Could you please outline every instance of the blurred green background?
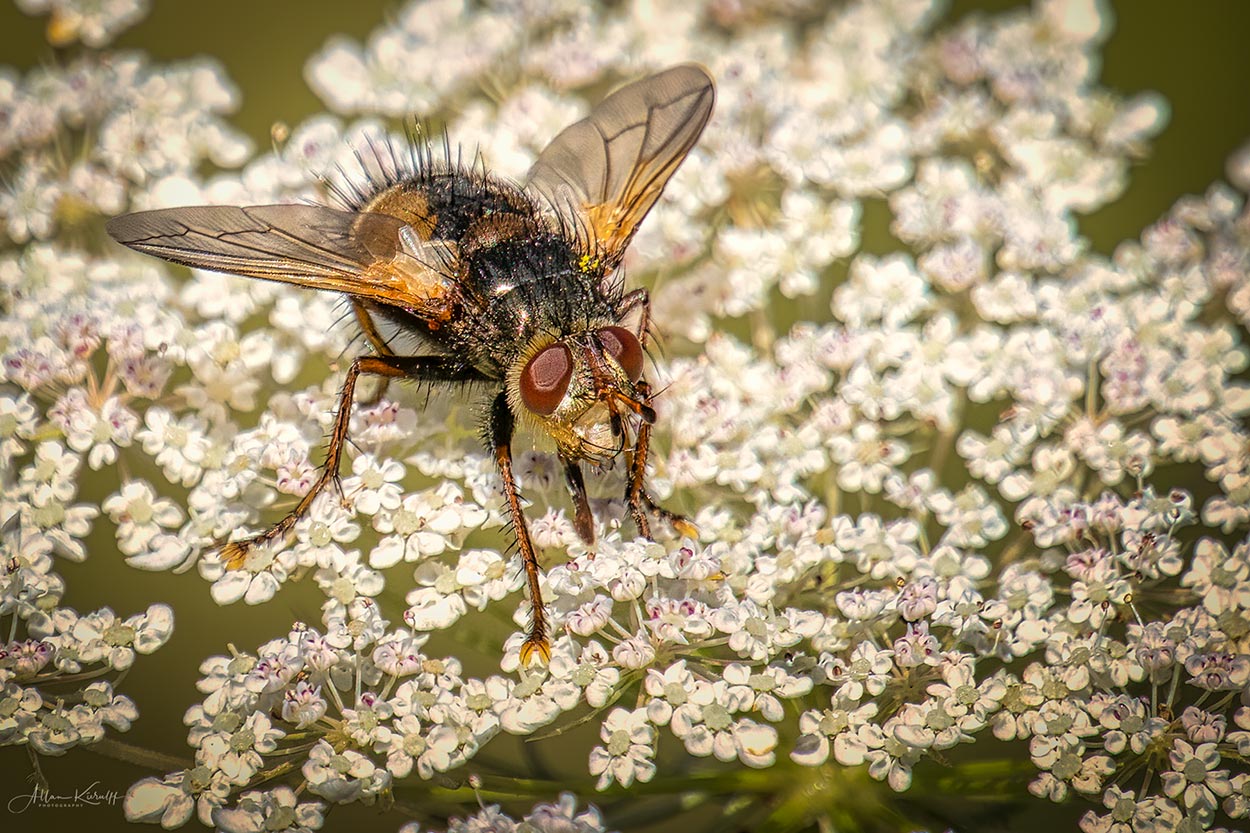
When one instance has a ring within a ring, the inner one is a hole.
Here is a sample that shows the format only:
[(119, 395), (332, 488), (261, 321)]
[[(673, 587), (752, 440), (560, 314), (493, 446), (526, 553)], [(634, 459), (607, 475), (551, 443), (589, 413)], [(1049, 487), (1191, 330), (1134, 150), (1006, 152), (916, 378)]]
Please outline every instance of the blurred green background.
[[(1223, 174), (1226, 157), (1250, 137), (1250, 4), (1233, 0), (1190, 3), (1124, 1), (1115, 3), (1116, 27), (1103, 50), (1102, 83), (1125, 93), (1156, 90), (1168, 99), (1173, 113), (1150, 158), (1132, 172), (1130, 188), (1117, 203), (1081, 221), (1096, 250), (1109, 253), (1120, 240), (1135, 237), (1183, 194), (1200, 193)], [(65, 604), (84, 611), (108, 605), (125, 617), (158, 600), (174, 604), (178, 625), (171, 642), (155, 656), (140, 658), (120, 689), (137, 701), (142, 719), (121, 740), (188, 760), (182, 712), (201, 698), (194, 687), (200, 660), (224, 652), (231, 641), (245, 651), (285, 633), (294, 619), (317, 622), (319, 595), (310, 581), (283, 591), (275, 601), (258, 609), (238, 605), (223, 609), (210, 602), (207, 584), (195, 575), (150, 574), (127, 568), (116, 553), (109, 521), (97, 520), (86, 564), (58, 563), (69, 584)], [(353, 2), (273, 0), (157, 1), (148, 19), (122, 36), (115, 47), (145, 50), (159, 63), (205, 54), (217, 57), (244, 96), (234, 122), (264, 149), (275, 121), (293, 125), (323, 109), (303, 81), (303, 65), (335, 32), (362, 40), (398, 6), (391, 0), (357, 0)], [(3, 809), (11, 797), (30, 793), (30, 764), (25, 749), (0, 748), (0, 831), (127, 830), (119, 805), (73, 809), (32, 809), (17, 815)], [(156, 773), (77, 749), (67, 757), (41, 761), (55, 792), (71, 791), (98, 781), (96, 790), (124, 792), (137, 778)], [(484, 757), (503, 761), (513, 754), (521, 771), (552, 777), (552, 801), (564, 773), (580, 774), (580, 786), (586, 784), (585, 755), (594, 741), (584, 731), (538, 754), (534, 748), (501, 736)], [(984, 808), (975, 814), (954, 809), (969, 830), (1073, 829), (1086, 804), (1057, 808), (1030, 799), (1011, 807)], [(6, 1), (0, 4), (0, 62), (24, 71), (54, 57), (44, 38), (45, 19), (27, 17)], [(333, 812), (326, 829), (396, 829), (402, 818), (359, 807)], [(630, 804), (619, 795), (595, 798), (618, 828), (634, 829), (623, 816)], [(948, 21), (977, 10), (1002, 11), (1017, 2), (952, 2)], [(447, 793), (439, 808), (448, 811), (464, 799), (462, 814), (477, 808), (462, 788)], [(113, 488), (89, 478), (79, 499), (98, 502)], [(715, 830), (715, 807), (694, 814)], [(700, 828), (686, 819), (678, 824), (685, 829)], [(555, 749), (574, 750), (562, 760)]]

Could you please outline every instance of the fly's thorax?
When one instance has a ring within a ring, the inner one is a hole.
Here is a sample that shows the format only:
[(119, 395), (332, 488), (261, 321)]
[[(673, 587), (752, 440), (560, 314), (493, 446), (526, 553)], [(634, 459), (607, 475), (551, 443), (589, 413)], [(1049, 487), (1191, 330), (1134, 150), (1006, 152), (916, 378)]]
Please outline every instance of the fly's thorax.
[(616, 455), (623, 445), (622, 423), (643, 409), (636, 386), (643, 370), (643, 352), (636, 334), (623, 326), (608, 321), (567, 336), (546, 332), (532, 338), (510, 366), (505, 379), (511, 409), (539, 433), (549, 436), (562, 454), (570, 459), (600, 463)]
[(457, 328), (480, 361), (493, 367), (504, 377), (520, 357), (546, 346), (547, 342), (594, 330), (618, 318), (620, 292), (600, 269), (586, 268), (586, 258), (573, 241), (545, 227), (516, 218), (492, 218), (474, 224), (461, 244), (463, 273), (458, 286), (466, 313)]
[(485, 218), (517, 217), (539, 219), (533, 200), (513, 184), (485, 172), (452, 164), (430, 163), (416, 166), (404, 176), (394, 173), (380, 174), (386, 187), (379, 187), (371, 196), (352, 203), (352, 210), (392, 216), (411, 226), (421, 239), (438, 239), (464, 246), (474, 224)]
[(383, 190), (362, 206), (362, 212), (383, 214), (395, 217), (411, 227), (420, 238), (427, 240), (433, 237), (438, 223), (437, 211), (430, 205), (426, 190), (412, 183), (399, 183)]

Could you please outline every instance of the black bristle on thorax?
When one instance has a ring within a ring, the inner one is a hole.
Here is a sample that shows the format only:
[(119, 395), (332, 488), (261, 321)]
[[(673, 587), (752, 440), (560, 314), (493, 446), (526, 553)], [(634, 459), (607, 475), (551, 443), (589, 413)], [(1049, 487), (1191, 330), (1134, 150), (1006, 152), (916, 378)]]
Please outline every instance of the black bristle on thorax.
[(456, 246), (457, 262), (444, 265), (457, 301), (457, 313), (446, 322), (432, 322), (398, 309), (379, 308), (376, 313), (415, 334), (447, 354), (460, 356), (491, 378), (503, 378), (509, 367), (537, 336), (562, 337), (619, 320), (624, 288), (616, 272), (604, 266), (592, 232), (511, 181), (488, 173), (478, 152), (467, 166), (444, 132), (441, 153), (435, 151), (427, 133), (416, 126), (409, 131), (405, 146), (393, 138), (374, 138), (354, 153), (359, 170), (350, 176), (340, 168), (337, 182), (326, 184), (334, 198), (350, 210), (390, 214), (406, 221), (421, 239), (445, 241)]

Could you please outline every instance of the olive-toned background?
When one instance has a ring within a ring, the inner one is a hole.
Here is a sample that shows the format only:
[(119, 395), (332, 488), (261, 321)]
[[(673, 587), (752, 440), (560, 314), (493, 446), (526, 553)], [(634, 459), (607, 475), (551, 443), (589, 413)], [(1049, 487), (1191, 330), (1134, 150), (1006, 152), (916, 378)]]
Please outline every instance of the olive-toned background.
[[(1173, 114), (1151, 157), (1133, 171), (1131, 187), (1117, 203), (1081, 221), (1096, 250), (1109, 253), (1118, 241), (1136, 236), (1183, 194), (1200, 192), (1223, 174), (1226, 157), (1250, 137), (1250, 4), (1232, 0), (1179, 4), (1162, 0), (1115, 2), (1116, 28), (1103, 51), (1102, 83), (1127, 93), (1156, 89), (1168, 99)], [(69, 586), (64, 603), (85, 612), (107, 604), (124, 617), (140, 611), (155, 600), (174, 605), (178, 628), (168, 645), (154, 656), (140, 658), (120, 689), (137, 701), (142, 718), (122, 740), (189, 760), (181, 715), (200, 698), (194, 687), (199, 662), (235, 643), (244, 651), (285, 632), (294, 619), (317, 621), (318, 593), (310, 582), (283, 591), (274, 601), (259, 608), (214, 606), (199, 576), (143, 573), (126, 567), (116, 552), (109, 521), (97, 520), (90, 558), (82, 565), (59, 562)], [(206, 53), (217, 58), (243, 93), (243, 104), (234, 121), (261, 147), (268, 145), (271, 125), (278, 120), (292, 125), (323, 108), (303, 82), (303, 65), (334, 32), (363, 40), (396, 6), (396, 2), (312, 0), (162, 0), (143, 23), (121, 36), (116, 47), (142, 49), (162, 63)], [(0, 749), (0, 831), (127, 830), (119, 804), (94, 808), (6, 810), (10, 798), (30, 793), (30, 765), (25, 749)], [(136, 779), (154, 773), (79, 749), (64, 758), (41, 761), (55, 792), (72, 792), (98, 782), (96, 790), (124, 792)], [(0, 0), (0, 62), (25, 70), (53, 58), (43, 36), (44, 19), (24, 17), (11, 3)], [(1084, 805), (1057, 809), (1032, 799), (1012, 807), (959, 815), (971, 829), (1072, 829)], [(334, 811), (326, 829), (396, 829), (397, 815), (380, 818), (367, 807)], [(585, 755), (593, 742), (587, 734), (559, 739), (567, 753), (557, 770), (585, 773)], [(527, 772), (534, 759), (513, 740), (502, 738), (490, 749), (495, 760), (515, 753), (519, 775)], [(976, 9), (1002, 10), (1018, 3), (953, 2), (949, 17), (955, 19)], [(100, 501), (112, 487), (88, 478), (81, 499)], [(628, 808), (619, 797), (599, 800), (602, 807)], [(632, 829), (624, 818), (610, 814), (618, 826)], [(711, 824), (716, 815), (708, 810), (700, 821)]]

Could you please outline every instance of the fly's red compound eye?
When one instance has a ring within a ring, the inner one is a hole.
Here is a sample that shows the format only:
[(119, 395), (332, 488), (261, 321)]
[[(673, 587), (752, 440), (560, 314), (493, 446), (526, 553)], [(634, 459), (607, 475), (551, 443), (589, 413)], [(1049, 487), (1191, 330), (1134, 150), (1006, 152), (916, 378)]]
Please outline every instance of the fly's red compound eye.
[(627, 329), (617, 326), (607, 326), (598, 330), (598, 337), (604, 350), (615, 359), (632, 382), (637, 382), (642, 375), (644, 359), (643, 352), (638, 338)]
[(550, 415), (558, 408), (570, 383), (573, 370), (572, 358), (569, 349), (562, 344), (553, 344), (544, 348), (531, 358), (520, 375), (519, 384), (522, 401), (529, 410), (541, 416)]

